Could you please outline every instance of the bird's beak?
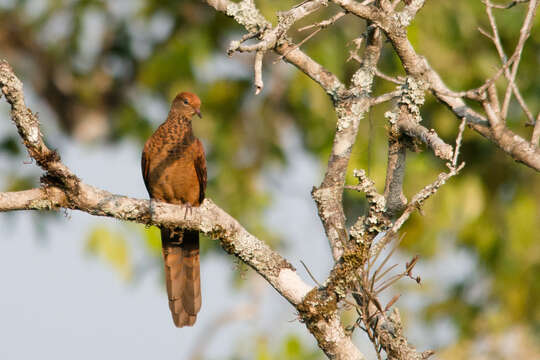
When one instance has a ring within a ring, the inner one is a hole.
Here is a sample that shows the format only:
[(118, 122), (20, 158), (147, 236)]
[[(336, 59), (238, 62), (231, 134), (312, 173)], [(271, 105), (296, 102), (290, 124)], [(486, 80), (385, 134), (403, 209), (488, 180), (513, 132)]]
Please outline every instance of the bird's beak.
[(195, 113), (200, 117), (198, 118), (202, 118), (202, 115), (200, 109), (195, 109)]

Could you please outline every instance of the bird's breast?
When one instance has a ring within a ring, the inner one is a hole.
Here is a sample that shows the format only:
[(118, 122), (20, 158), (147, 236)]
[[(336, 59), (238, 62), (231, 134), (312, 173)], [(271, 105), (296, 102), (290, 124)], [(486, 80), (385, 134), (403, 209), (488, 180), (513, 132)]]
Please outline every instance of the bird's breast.
[(200, 190), (200, 186), (195, 167), (194, 154), (191, 144), (181, 143), (163, 144), (158, 155), (153, 157), (150, 166), (149, 184), (152, 189), (152, 194), (153, 198), (175, 204), (180, 204), (187, 203), (198, 206)]

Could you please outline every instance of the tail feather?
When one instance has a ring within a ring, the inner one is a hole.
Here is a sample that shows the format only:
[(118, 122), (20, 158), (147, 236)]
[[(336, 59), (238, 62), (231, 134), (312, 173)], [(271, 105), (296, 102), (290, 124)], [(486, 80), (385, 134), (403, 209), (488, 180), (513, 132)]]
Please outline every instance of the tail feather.
[[(201, 305), (200, 274), (199, 243), (199, 236), (198, 232), (188, 232), (190, 231), (184, 233), (183, 254), (183, 273), (184, 279), (182, 295), (182, 303), (187, 313), (193, 315), (199, 312)], [(192, 237), (194, 240), (187, 240), (188, 237)]]
[(164, 228), (161, 232), (165, 270), (166, 282), (170, 308), (176, 327), (191, 326), (195, 323), (197, 314), (201, 306), (200, 273), (199, 244), (199, 235), (197, 231), (180, 231), (176, 230), (172, 231)]

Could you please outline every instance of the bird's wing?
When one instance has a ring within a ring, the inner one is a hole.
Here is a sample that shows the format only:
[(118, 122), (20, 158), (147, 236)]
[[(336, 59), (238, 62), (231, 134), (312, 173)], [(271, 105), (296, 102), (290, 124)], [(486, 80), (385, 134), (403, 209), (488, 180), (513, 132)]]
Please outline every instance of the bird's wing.
[(149, 185), (150, 162), (149, 155), (147, 150), (147, 146), (145, 145), (142, 155), (141, 160), (141, 165), (144, 182), (147, 190), (150, 195), (151, 198), (152, 196), (151, 189)]
[(196, 155), (195, 158), (195, 163), (194, 163), (199, 183), (200, 192), (199, 197), (199, 203), (202, 203), (205, 197), (205, 193), (207, 181), (207, 175), (206, 162), (204, 148), (201, 141), (198, 139), (196, 139), (195, 148)]

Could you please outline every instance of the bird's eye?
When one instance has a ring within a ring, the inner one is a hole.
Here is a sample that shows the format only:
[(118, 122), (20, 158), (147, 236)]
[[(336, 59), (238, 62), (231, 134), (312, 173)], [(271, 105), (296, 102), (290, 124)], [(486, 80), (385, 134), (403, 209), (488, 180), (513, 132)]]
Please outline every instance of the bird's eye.
[(188, 101), (189, 100), (185, 99), (183, 101), (184, 104), (188, 105)]

